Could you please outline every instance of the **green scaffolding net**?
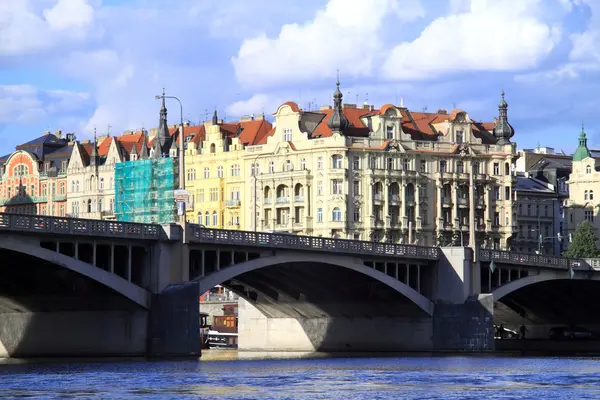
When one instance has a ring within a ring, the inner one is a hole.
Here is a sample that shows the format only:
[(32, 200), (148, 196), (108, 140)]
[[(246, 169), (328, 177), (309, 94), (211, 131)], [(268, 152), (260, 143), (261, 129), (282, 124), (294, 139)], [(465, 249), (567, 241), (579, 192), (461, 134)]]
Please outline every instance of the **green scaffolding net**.
[(115, 212), (117, 221), (164, 224), (176, 223), (177, 214), (176, 205), (174, 199), (174, 190), (177, 186), (178, 170), (174, 158), (161, 158), (159, 159), (136, 160), (115, 164)]

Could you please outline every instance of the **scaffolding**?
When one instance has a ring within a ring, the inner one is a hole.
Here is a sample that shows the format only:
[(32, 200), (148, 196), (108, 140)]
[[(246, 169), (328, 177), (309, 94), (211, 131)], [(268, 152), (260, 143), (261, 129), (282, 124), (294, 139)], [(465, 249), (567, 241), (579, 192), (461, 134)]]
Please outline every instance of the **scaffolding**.
[(164, 224), (176, 223), (177, 215), (176, 205), (174, 199), (174, 190), (177, 186), (178, 176), (178, 169), (174, 158), (162, 158), (158, 159), (152, 159), (129, 161), (116, 164), (115, 169), (115, 212), (117, 221)]

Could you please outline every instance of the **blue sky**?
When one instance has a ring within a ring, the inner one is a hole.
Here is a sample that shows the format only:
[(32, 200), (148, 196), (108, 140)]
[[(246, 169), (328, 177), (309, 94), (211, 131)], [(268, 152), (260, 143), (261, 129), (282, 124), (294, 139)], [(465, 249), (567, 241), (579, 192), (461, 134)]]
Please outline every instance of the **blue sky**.
[[(273, 113), (281, 102), (292, 100), (307, 108), (330, 103), (338, 68), (346, 102), (397, 103), (402, 99), (412, 111), (463, 108), (475, 120), (490, 120), (496, 116), (500, 90), (504, 87), (509, 105), (509, 118), (516, 130), (515, 139), (521, 148), (535, 147), (538, 143), (568, 152), (574, 151), (583, 121), (592, 147), (600, 148), (600, 60), (600, 0), (229, 0), (219, 2), (212, 0), (21, 0), (0, 2), (0, 153), (8, 153), (16, 145), (49, 130), (74, 131), (79, 138), (90, 138), (95, 130), (101, 133), (156, 126), (160, 104), (153, 97), (165, 87), (168, 94), (180, 97), (184, 106), (184, 118), (195, 123), (209, 118), (215, 106), (220, 116), (230, 120), (249, 113)], [(168, 103), (170, 123), (179, 121), (178, 105)]]

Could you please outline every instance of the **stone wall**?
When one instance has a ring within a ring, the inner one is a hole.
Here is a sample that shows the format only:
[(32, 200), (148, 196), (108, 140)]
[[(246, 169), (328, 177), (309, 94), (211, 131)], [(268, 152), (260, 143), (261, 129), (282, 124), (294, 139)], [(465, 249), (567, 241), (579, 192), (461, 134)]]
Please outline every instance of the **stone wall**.
[(45, 357), (58, 356), (62, 357), (79, 356), (144, 356), (146, 352), (148, 315), (147, 311), (79, 311), (75, 312), (22, 312), (0, 313), (0, 357)]
[(208, 324), (211, 325), (213, 324), (213, 316), (224, 316), (223, 309), (223, 305), (234, 304), (238, 303), (237, 299), (232, 301), (204, 301), (199, 304), (199, 311), (209, 314), (207, 321)]
[(325, 317), (321, 318), (268, 318), (247, 301), (239, 299), (239, 349), (247, 351), (315, 351), (338, 352), (369, 351), (423, 351), (432, 350), (432, 318), (417, 319), (392, 317), (382, 318)]
[(494, 322), (493, 315), (494, 303), (492, 295), (479, 295), (470, 297), (464, 304), (450, 304), (438, 302), (435, 307), (433, 322), (433, 342), (436, 350), (462, 351), (494, 351), (494, 331), (493, 326)]

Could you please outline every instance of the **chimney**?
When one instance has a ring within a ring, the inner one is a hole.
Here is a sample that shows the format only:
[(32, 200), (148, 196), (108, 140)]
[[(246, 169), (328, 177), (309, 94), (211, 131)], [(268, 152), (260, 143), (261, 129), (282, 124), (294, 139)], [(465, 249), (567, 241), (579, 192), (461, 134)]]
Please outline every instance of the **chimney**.
[(263, 120), (265, 119), (264, 115), (258, 115), (260, 116), (256, 116), (255, 119), (256, 120)]
[(372, 106), (368, 104), (364, 103), (362, 108), (368, 110), (370, 110)]
[(45, 130), (44, 135), (48, 135), (52, 133), (50, 131), (46, 131)]
[(248, 115), (244, 115), (244, 116), (240, 118), (240, 122), (252, 121), (253, 119), (253, 117)]
[(375, 109), (374, 105), (371, 105), (370, 107), (370, 111), (374, 111)]
[(62, 130), (56, 130), (55, 135), (55, 136), (59, 138), (59, 139), (62, 138)]
[(357, 107), (356, 104), (343, 104), (343, 108), (354, 109), (358, 108)]
[(322, 106), (320, 107), (320, 111), (322, 111), (331, 110), (332, 108), (331, 106), (327, 105), (326, 106)]
[(219, 119), (218, 122), (219, 125), (223, 124), (224, 120), (223, 122), (223, 119)]
[(448, 113), (446, 109), (438, 109), (437, 114), (445, 115), (449, 114)]

